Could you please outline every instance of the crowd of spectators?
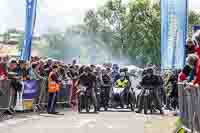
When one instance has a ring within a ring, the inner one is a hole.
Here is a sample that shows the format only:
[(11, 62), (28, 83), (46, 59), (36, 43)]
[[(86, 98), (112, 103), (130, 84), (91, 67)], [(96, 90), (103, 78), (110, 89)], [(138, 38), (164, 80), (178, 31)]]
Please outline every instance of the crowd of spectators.
[(200, 31), (197, 31), (193, 36), (192, 38), (187, 39), (186, 44), (186, 61), (185, 65), (183, 69), (179, 75), (179, 81), (184, 81), (188, 82), (192, 85), (199, 86), (200, 84)]
[(49, 73), (51, 70), (53, 65), (55, 65), (59, 66), (59, 74), (62, 78), (66, 78), (66, 76), (70, 77), (71, 78), (76, 75), (77, 70), (78, 72), (79, 66), (80, 65), (72, 64), (64, 64), (63, 62), (51, 59), (35, 57), (32, 57), (30, 61), (28, 62), (14, 58), (4, 57), (0, 57), (0, 80), (9, 79), (15, 78), (21, 80), (29, 80), (36, 79), (47, 78)]
[[(58, 60), (47, 58), (42, 58), (35, 56), (37, 57), (32, 57), (30, 61), (28, 62), (15, 58), (7, 57), (1, 57), (0, 64), (0, 80), (7, 80), (7, 79), (11, 80), (11, 87), (16, 91), (14, 92), (20, 91), (22, 87), (20, 83), (20, 81), (27, 80), (39, 80), (46, 79), (46, 82), (47, 81), (49, 74), (52, 70), (53, 66), (57, 65), (59, 69), (58, 73), (59, 79), (62, 83), (61, 84), (61, 88), (66, 88), (66, 84), (70, 85), (70, 89), (68, 85), (68, 87), (70, 95), (71, 104), (76, 104), (76, 94), (77, 90), (78, 80), (81, 74), (82, 73), (83, 73), (86, 66), (77, 64), (76, 60), (73, 60), (71, 64), (66, 64), (63, 62)], [(89, 67), (91, 71), (95, 72), (97, 75), (101, 70), (101, 68), (96, 65), (90, 65)], [(108, 63), (106, 67), (105, 65), (105, 72), (109, 74), (111, 77), (111, 69), (110, 69)], [(66, 91), (66, 89), (60, 89), (60, 91)], [(46, 88), (41, 91), (47, 91), (47, 88)], [(60, 94), (66, 94), (66, 92), (64, 92)], [(47, 85), (46, 86), (43, 87), (47, 87)], [(40, 89), (42, 88), (41, 86)]]
[[(7, 80), (7, 79), (11, 80), (11, 87), (16, 91), (14, 92), (20, 91), (22, 87), (20, 83), (20, 81), (27, 80), (37, 80), (46, 79), (46, 82), (51, 71), (53, 66), (57, 65), (59, 69), (58, 73), (60, 81), (65, 82), (65, 83), (61, 84), (61, 87), (65, 87), (67, 81), (71, 83), (72, 91), (77, 91), (73, 89), (76, 82), (78, 78), (78, 74), (81, 73), (82, 70), (84, 66), (80, 67), (81, 66), (77, 65), (75, 60), (70, 64), (64, 64), (63, 62), (53, 59), (48, 58), (32, 57), (30, 61), (28, 62), (23, 61), (16, 58), (12, 58), (7, 56), (5, 57), (1, 57), (0, 60), (0, 80)], [(47, 88), (43, 89), (47, 91)], [(61, 91), (63, 90), (67, 90), (65, 89), (61, 89)], [(75, 99), (75, 96), (71, 98)], [(44, 86), (47, 87), (47, 86), (48, 85)], [(76, 92), (71, 92), (74, 93)]]

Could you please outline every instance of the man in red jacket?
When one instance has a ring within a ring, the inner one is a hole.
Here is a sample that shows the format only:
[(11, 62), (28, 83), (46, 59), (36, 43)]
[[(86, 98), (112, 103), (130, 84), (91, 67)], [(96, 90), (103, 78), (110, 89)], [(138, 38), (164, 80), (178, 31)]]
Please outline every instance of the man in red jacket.
[(196, 84), (200, 85), (200, 58), (198, 57), (196, 65), (196, 71), (195, 69), (196, 73), (196, 76), (194, 80), (193, 79), (193, 84), (196, 85)]
[(196, 76), (192, 83), (195, 85), (198, 85), (196, 86), (200, 85), (200, 32), (196, 32), (193, 36), (193, 40), (196, 46), (195, 50), (196, 54), (198, 57), (198, 58), (195, 64), (197, 65), (195, 65), (196, 69), (195, 67), (195, 72)]

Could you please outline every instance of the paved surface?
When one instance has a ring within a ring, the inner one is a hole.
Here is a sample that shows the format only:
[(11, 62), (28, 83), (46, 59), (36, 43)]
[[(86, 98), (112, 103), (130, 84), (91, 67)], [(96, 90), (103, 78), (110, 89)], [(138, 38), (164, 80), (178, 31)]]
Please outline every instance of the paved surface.
[(102, 112), (98, 114), (79, 114), (75, 112), (70, 111), (64, 112), (64, 116), (60, 115), (54, 116), (56, 115), (49, 115), (45, 114), (41, 115), (33, 114), (26, 114), (15, 116), (15, 118), (1, 122), (0, 123), (0, 133), (67, 133), (65, 132), (72, 133), (128, 133), (134, 133), (132, 132), (139, 133), (171, 133), (171, 131), (174, 127), (175, 118), (167, 115), (163, 116), (157, 115), (146, 116), (142, 114), (138, 114), (130, 112), (124, 110), (119, 112), (114, 110), (107, 112)]

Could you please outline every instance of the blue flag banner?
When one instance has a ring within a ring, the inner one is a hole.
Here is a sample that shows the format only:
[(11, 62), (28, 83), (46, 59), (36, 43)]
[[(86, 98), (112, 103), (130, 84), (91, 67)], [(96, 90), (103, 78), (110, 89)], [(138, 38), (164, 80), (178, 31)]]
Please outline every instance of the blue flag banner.
[(185, 60), (185, 44), (187, 36), (187, 0), (161, 0), (161, 65), (162, 69), (179, 69), (183, 68)]
[(37, 0), (26, 0), (26, 19), (25, 34), (24, 38), (23, 47), (21, 53), (21, 60), (26, 60), (24, 61), (30, 60), (31, 56), (31, 50), (32, 42), (32, 38), (34, 30), (36, 17), (36, 10)]

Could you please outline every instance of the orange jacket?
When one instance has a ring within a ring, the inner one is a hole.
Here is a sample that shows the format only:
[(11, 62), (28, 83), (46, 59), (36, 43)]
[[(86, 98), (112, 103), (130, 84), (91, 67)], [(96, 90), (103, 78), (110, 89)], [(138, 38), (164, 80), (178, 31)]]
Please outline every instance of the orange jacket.
[(54, 72), (50, 72), (48, 79), (48, 92), (51, 93), (58, 92), (59, 90), (59, 84), (58, 84), (54, 81), (51, 79), (51, 77), (53, 73)]

